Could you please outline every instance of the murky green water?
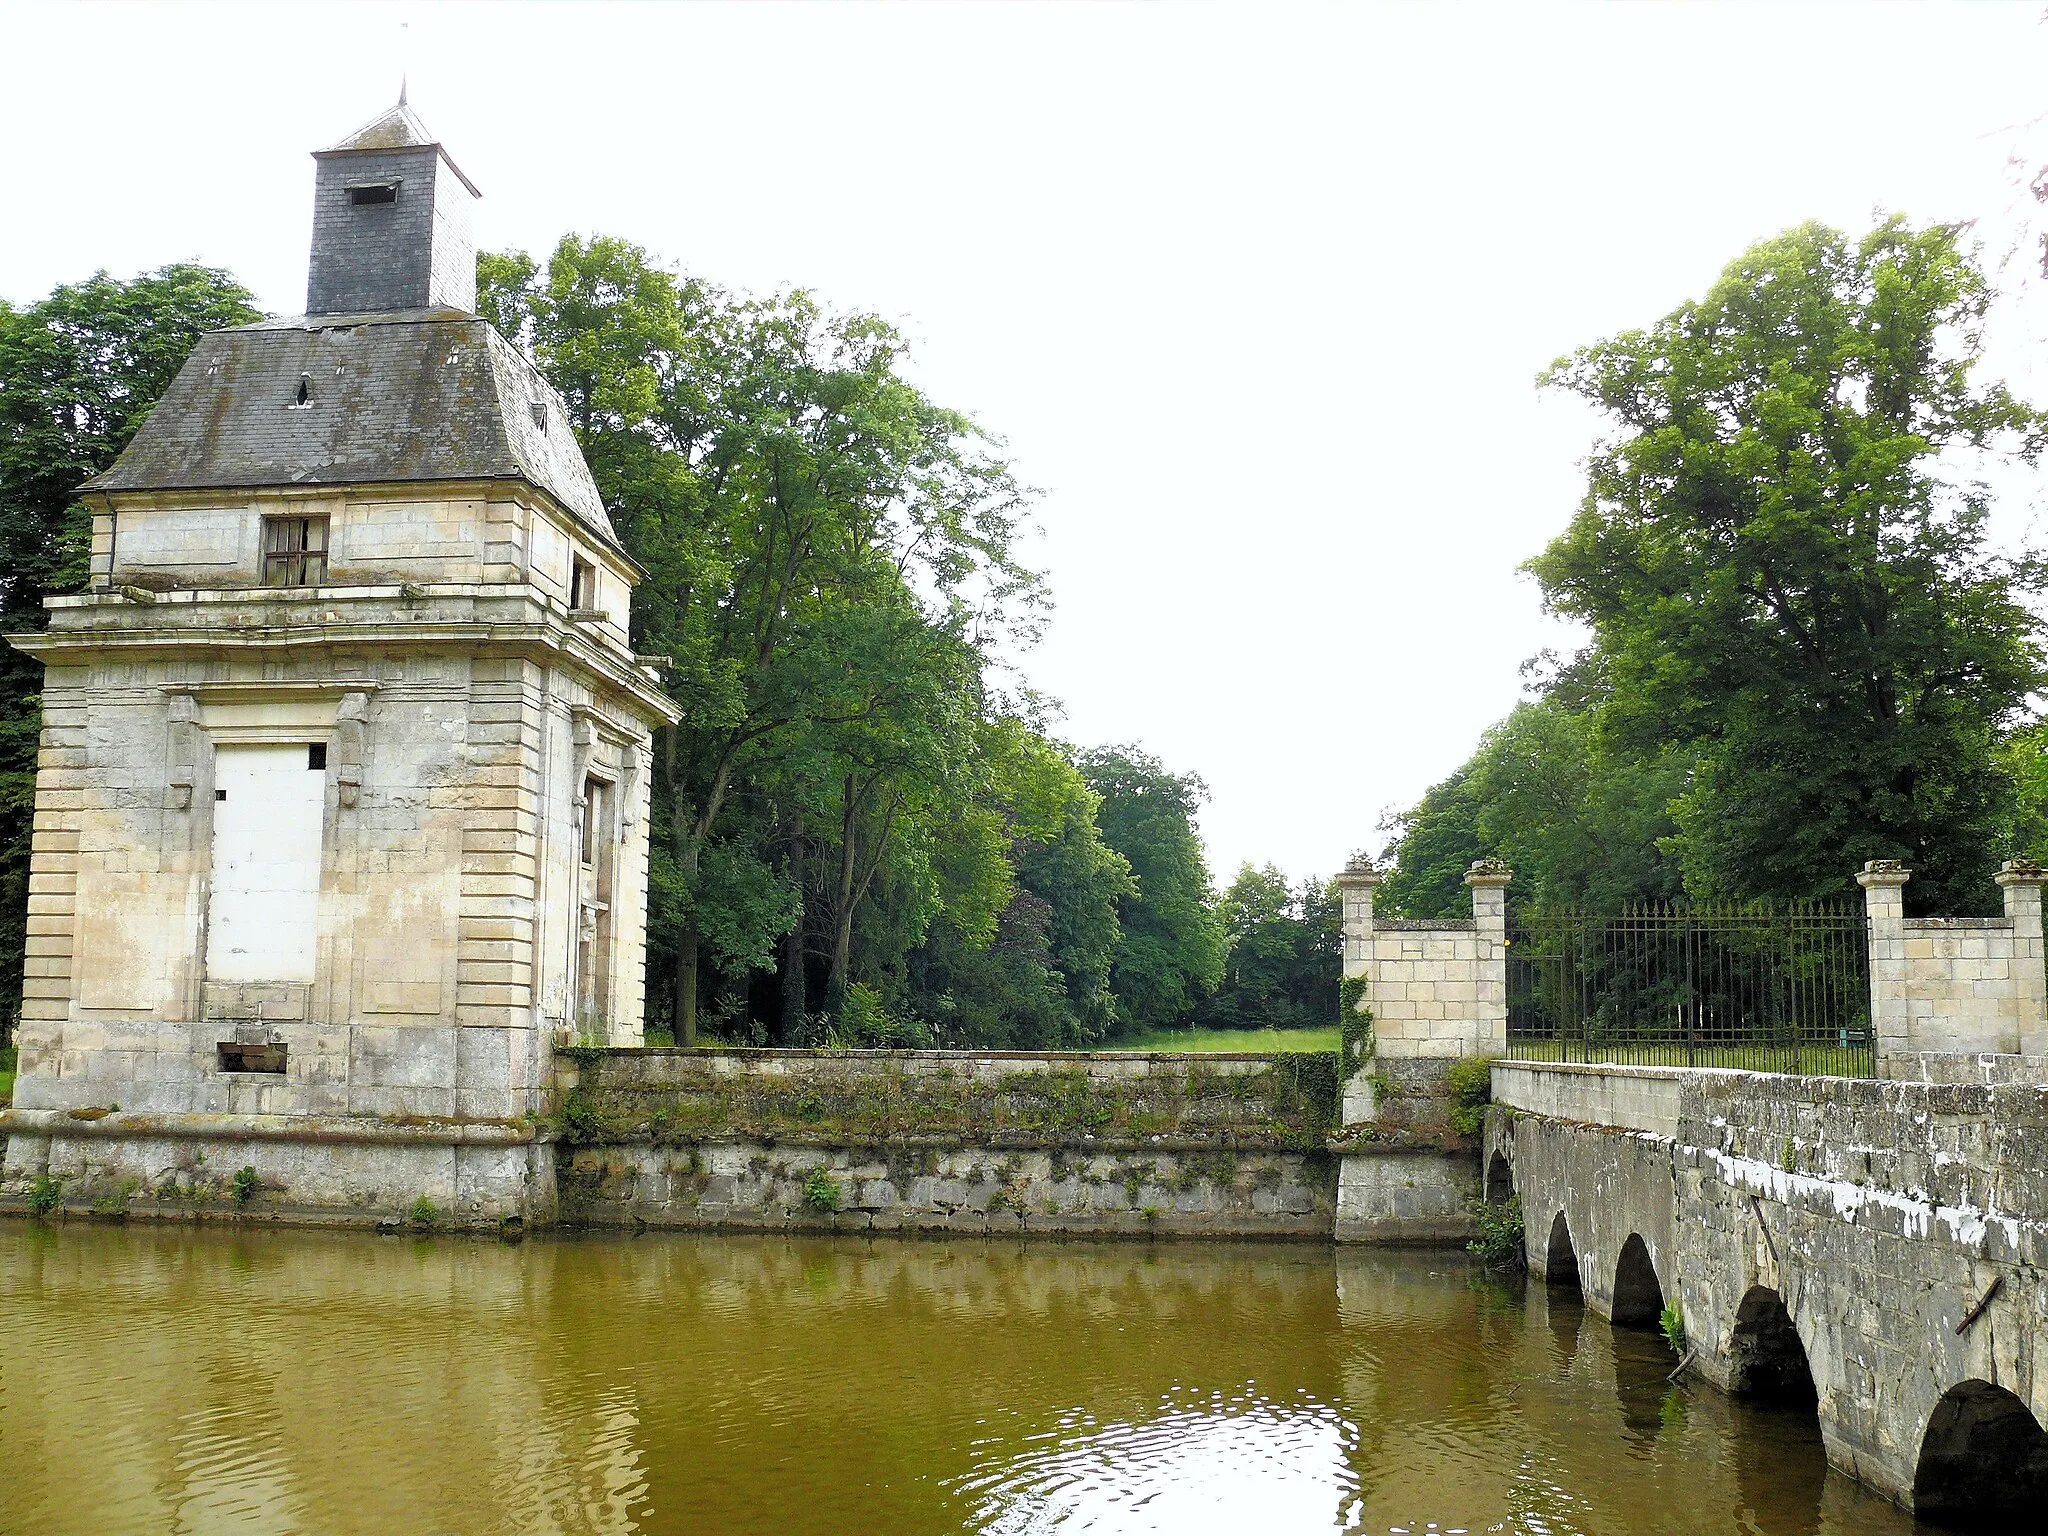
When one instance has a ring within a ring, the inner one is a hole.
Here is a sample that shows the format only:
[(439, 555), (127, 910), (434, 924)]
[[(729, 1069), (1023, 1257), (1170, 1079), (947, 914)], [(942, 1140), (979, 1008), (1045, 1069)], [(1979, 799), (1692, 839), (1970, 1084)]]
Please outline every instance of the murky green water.
[(497, 1243), (296, 1232), (0, 1225), (0, 1529), (9, 1532), (877, 1532), (1506, 1532), (1595, 1536), (1910, 1532), (1911, 1522), (1826, 1469), (1812, 1420), (1740, 1408), (1706, 1388), (1670, 1388), (1663, 1346), (1525, 1290), (1485, 1283), (1453, 1256), (1337, 1253), (1318, 1247), (940, 1242), (660, 1236)]

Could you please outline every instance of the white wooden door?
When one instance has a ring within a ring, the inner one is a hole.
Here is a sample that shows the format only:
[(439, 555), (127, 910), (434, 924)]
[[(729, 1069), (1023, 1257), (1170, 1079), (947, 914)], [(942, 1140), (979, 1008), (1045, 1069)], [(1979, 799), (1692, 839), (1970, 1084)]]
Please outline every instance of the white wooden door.
[(325, 772), (312, 767), (308, 744), (220, 745), (215, 756), (211, 892), (208, 919), (207, 974), (212, 981), (312, 981), (314, 973), (321, 866)]

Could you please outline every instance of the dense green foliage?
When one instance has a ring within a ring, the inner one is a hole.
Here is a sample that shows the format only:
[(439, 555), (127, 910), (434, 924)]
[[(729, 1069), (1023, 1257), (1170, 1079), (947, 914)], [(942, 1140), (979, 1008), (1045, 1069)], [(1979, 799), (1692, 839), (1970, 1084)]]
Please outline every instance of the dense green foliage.
[(700, 1030), (757, 1042), (1067, 1047), (1188, 1022), (1223, 977), (1225, 941), (1193, 817), (1205, 790), (1134, 747), (1075, 754), (1043, 733), (1034, 702), (998, 688), (999, 669), (1035, 636), (1045, 594), (1014, 548), (1029, 499), (988, 435), (908, 382), (901, 336), (874, 316), (833, 314), (801, 291), (759, 299), (730, 295), (667, 271), (622, 240), (565, 238), (544, 268), (521, 254), (481, 259), (480, 308), (528, 348), (563, 393), (623, 544), (650, 572), (633, 605), (635, 649), (672, 658), (666, 682), (685, 715), (657, 749), (648, 1022), (687, 1044)]
[[(102, 273), (18, 309), (0, 299), (0, 634), (42, 629), (44, 596), (78, 590), (85, 580), (89, 519), (74, 498), (81, 483), (113, 462), (183, 363), (201, 332), (257, 319), (249, 293), (222, 271), (176, 264), (123, 283)], [(19, 1009), (35, 760), (40, 729), (41, 664), (0, 645), (0, 1000), (0, 1042), (4, 1042)]]
[(1467, 1249), (1481, 1260), (1485, 1268), (1492, 1270), (1519, 1271), (1526, 1266), (1524, 1219), (1519, 1199), (1513, 1198), (1499, 1207), (1481, 1201), (1475, 1207), (1473, 1213), (1477, 1234), (1467, 1245)]
[(1193, 817), (1208, 791), (1197, 775), (1176, 775), (1137, 747), (1104, 748), (1084, 755), (1079, 765), (1092, 790), (1102, 798), (1097, 817), (1105, 842), (1127, 861), (1135, 883), (1118, 904), (1123, 938), (1110, 983), (1123, 1017), (1137, 1028), (1163, 1027), (1182, 1021), (1222, 978), (1224, 935), (1212, 907), (1213, 891)]
[(1481, 1056), (1462, 1056), (1452, 1062), (1446, 1074), (1446, 1087), (1451, 1106), (1450, 1123), (1453, 1130), (1463, 1136), (1476, 1136), (1483, 1127), (1485, 1110), (1491, 1103), (1491, 1078), (1493, 1058)]
[(1245, 865), (1215, 903), (1224, 938), (1223, 975), (1215, 993), (1195, 1010), (1200, 1025), (1215, 1028), (1306, 1028), (1328, 1025), (1336, 1015), (1342, 951), (1342, 908), (1334, 887), (1311, 879), (1292, 886), (1277, 867)]
[(2032, 463), (2043, 441), (2045, 418), (1978, 376), (1988, 285), (1954, 229), (1888, 222), (1858, 241), (1811, 223), (1760, 243), (1732, 263), (1705, 297), (1656, 322), (1562, 358), (1543, 378), (1594, 403), (1615, 427), (1590, 458), (1587, 495), (1569, 528), (1529, 564), (1552, 610), (1589, 626), (1591, 643), (1483, 740), (1474, 756), (1395, 825), (1397, 867), (1382, 896), (1390, 911), (1447, 915), (1467, 910), (1459, 872), (1472, 856), (1500, 855), (1517, 868), (1516, 900), (1596, 905), (1671, 896), (1813, 897), (1853, 892), (1849, 876), (1865, 858), (1905, 858), (1917, 872), (1907, 894), (1919, 910), (1967, 912), (1996, 904), (1988, 878), (1999, 858), (2043, 844), (2048, 785), (2027, 707), (2044, 674), (2033, 600), (2043, 584), (2040, 562), (1997, 553), (1987, 538), (1988, 492), (1972, 475), (2000, 456)]

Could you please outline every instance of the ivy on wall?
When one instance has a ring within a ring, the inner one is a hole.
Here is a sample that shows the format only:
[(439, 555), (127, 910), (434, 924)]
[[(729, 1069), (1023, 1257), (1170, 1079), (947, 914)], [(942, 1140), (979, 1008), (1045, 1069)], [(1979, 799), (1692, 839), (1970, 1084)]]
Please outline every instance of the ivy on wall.
[(1369, 1007), (1364, 1005), (1369, 981), (1361, 976), (1344, 980), (1340, 986), (1339, 1020), (1338, 1075), (1341, 1083), (1364, 1069), (1374, 1051), (1374, 1017)]

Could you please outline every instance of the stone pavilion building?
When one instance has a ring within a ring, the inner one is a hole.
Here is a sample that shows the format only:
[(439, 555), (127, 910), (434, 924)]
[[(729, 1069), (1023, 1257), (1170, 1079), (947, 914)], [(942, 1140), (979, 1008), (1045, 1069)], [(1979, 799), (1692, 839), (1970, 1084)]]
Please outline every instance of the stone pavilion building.
[(6, 1142), (10, 1190), (44, 1172), (82, 1190), (117, 1183), (142, 1201), (253, 1166), (272, 1205), (385, 1216), (424, 1195), (466, 1221), (549, 1215), (553, 1175), (532, 1135), (559, 1041), (641, 1041), (651, 733), (677, 713), (630, 650), (627, 606), (640, 571), (618, 543), (558, 396), (521, 351), (475, 314), (474, 185), (403, 102), (315, 158), (315, 205), (306, 314), (207, 335), (116, 465), (82, 488), (93, 519), (89, 591), (51, 600), (47, 632), (9, 637), (46, 666), (19, 1079)]

